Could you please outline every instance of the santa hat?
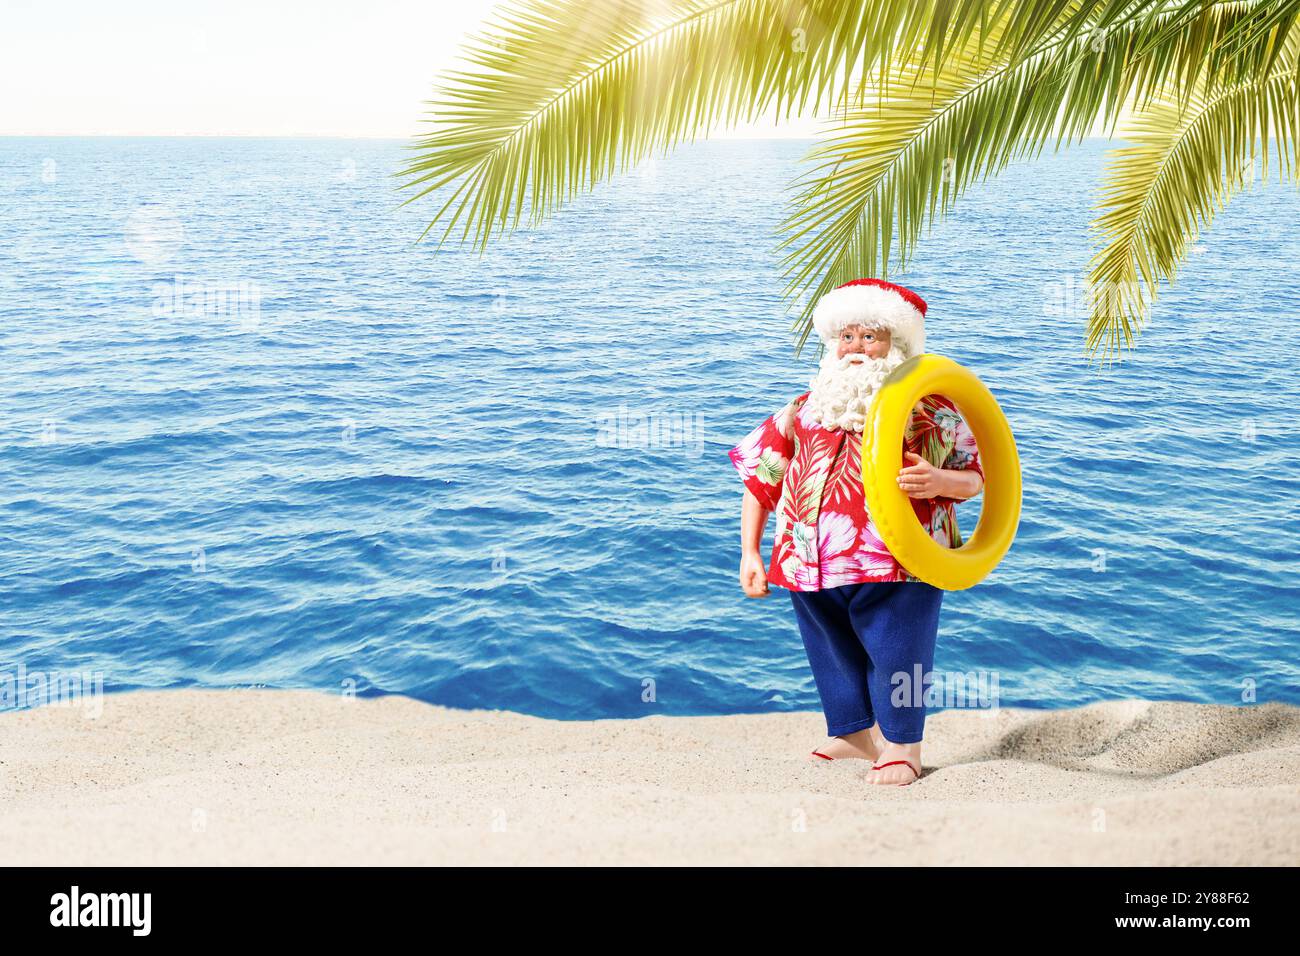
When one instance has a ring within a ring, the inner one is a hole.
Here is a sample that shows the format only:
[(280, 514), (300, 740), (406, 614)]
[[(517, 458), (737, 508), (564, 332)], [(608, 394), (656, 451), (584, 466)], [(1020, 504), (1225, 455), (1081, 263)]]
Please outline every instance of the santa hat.
[(927, 307), (925, 301), (910, 289), (880, 279), (864, 278), (850, 281), (823, 295), (812, 313), (814, 328), (828, 347), (835, 345), (841, 331), (850, 325), (889, 329), (893, 341), (908, 358), (923, 353), (925, 348), (924, 318)]

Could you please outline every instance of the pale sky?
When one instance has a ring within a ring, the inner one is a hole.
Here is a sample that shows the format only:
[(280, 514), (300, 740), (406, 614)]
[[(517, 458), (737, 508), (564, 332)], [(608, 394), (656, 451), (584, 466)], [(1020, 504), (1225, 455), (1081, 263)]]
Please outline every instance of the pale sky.
[[(496, 0), (317, 0), (293, 3), (277, 0), (2, 0), (0, 23), (0, 135), (197, 135), (409, 137), (419, 131), (439, 71), (454, 64), (461, 38), (479, 29)], [(811, 119), (718, 132), (714, 136), (813, 136), (818, 124)]]

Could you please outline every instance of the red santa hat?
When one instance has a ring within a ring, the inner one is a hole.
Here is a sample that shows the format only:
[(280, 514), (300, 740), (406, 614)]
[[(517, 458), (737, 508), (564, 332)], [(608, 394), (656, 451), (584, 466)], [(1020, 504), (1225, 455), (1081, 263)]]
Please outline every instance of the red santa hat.
[(880, 279), (863, 278), (850, 281), (823, 295), (814, 310), (813, 322), (816, 332), (829, 347), (835, 344), (841, 331), (850, 325), (889, 329), (893, 341), (908, 359), (922, 353), (925, 348), (924, 319), (927, 307), (925, 301), (912, 290)]

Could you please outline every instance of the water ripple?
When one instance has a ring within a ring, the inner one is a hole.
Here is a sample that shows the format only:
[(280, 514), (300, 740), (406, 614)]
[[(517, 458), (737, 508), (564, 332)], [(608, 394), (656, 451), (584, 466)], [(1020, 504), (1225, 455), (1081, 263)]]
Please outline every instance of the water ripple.
[[(0, 353), (0, 589), (4, 603), (1, 669), (103, 669), (109, 688), (261, 684), (414, 695), (440, 704), (582, 718), (817, 708), (817, 699), (785, 591), (750, 602), (736, 586), (740, 488), (725, 451), (806, 384), (816, 356), (794, 360), (772, 235), (805, 142), (700, 142), (601, 186), (537, 229), (500, 240), (485, 254), (413, 242), (433, 204), (396, 210), (391, 178), (402, 144), (346, 141), (8, 139), (0, 147)], [(1294, 329), (1300, 250), (1289, 193), (1269, 186), (1242, 194), (1202, 237), (1174, 288), (1162, 292), (1138, 352), (1116, 369), (1089, 369), (1082, 355), (1083, 314), (1053, 305), (1084, 277), (1105, 145), (1092, 143), (1012, 169), (966, 194), (901, 278), (930, 301), (929, 347), (977, 370), (1004, 405), (1024, 461), (1025, 509), (1014, 550), (981, 586), (945, 595), (937, 669), (999, 672), (1003, 704), (1058, 708), (1111, 697), (1300, 703), (1300, 464), (1291, 412), (1300, 400)], [(654, 436), (616, 427), (629, 417), (669, 424)], [(962, 527), (974, 528), (980, 501), (960, 506)]]

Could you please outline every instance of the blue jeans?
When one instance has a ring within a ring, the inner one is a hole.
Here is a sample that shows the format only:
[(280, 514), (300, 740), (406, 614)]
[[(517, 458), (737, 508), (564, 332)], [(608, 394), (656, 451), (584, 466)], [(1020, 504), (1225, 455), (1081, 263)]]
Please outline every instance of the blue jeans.
[(793, 607), (826, 718), (828, 737), (847, 735), (872, 726), (878, 720), (885, 739), (897, 743), (914, 743), (923, 740), (925, 680), (931, 673), (943, 590), (920, 580), (899, 582), (867, 582), (807, 592), (791, 591)]

